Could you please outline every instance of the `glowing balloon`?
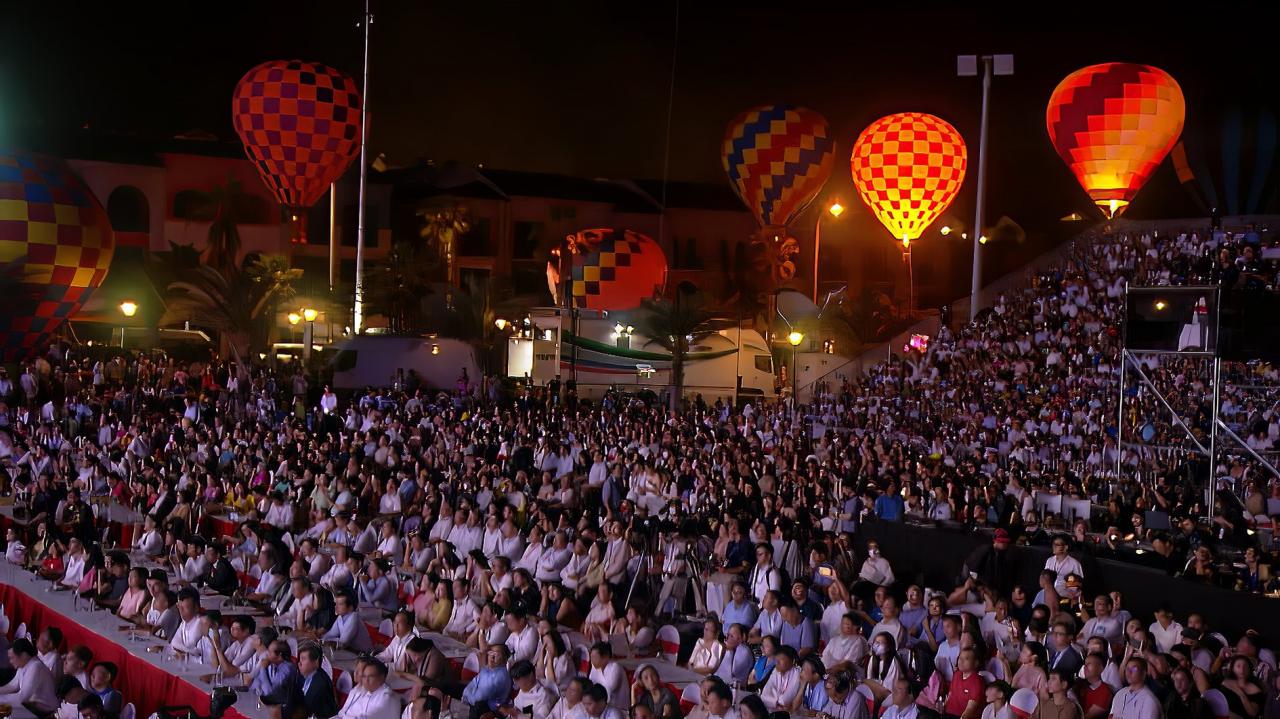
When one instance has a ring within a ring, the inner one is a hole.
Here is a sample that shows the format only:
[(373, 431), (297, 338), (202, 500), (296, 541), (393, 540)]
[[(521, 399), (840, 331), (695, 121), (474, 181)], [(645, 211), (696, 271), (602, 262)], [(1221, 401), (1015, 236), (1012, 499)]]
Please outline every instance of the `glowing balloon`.
[(305, 237), (305, 214), (302, 210), (313, 205), (346, 170), (358, 152), (361, 133), (360, 120), (361, 97), (352, 78), (322, 64), (294, 60), (266, 62), (250, 70), (238, 83), (233, 94), (232, 111), (234, 127), (264, 182), (280, 203), (292, 213), (295, 224), (295, 241)]
[(22, 151), (0, 152), (0, 294), (5, 308), (0, 313), (0, 361), (19, 361), (40, 348), (63, 322), (74, 315), (105, 278), (114, 253), (114, 237), (106, 213), (96, 199), (63, 161)]
[(1150, 66), (1130, 63), (1105, 63), (1084, 68), (1070, 74), (1056, 87), (1049, 100), (1046, 115), (1048, 133), (1055, 148), (1095, 204), (1110, 218), (1122, 213), (1177, 141), (1185, 120), (1185, 101), (1178, 83), (1164, 71)]
[(771, 105), (757, 107), (741, 114), (728, 125), (723, 142), (722, 163), (733, 188), (755, 216), (762, 228), (784, 228), (812, 201), (830, 176), (833, 164), (833, 141), (827, 121), (819, 113), (800, 107)]
[(594, 229), (581, 232), (577, 236), (585, 241), (580, 242), (580, 252), (573, 255), (570, 291), (575, 307), (599, 310), (624, 310), (638, 307), (643, 299), (659, 296), (665, 287), (668, 265), (660, 245), (647, 236), (630, 230), (608, 229)]
[(861, 198), (891, 234), (905, 245), (917, 238), (953, 201), (963, 182), (967, 164), (967, 151), (963, 139), (952, 125), (933, 115), (913, 112), (890, 115), (875, 121), (863, 131), (855, 143), (851, 158), (852, 178)]

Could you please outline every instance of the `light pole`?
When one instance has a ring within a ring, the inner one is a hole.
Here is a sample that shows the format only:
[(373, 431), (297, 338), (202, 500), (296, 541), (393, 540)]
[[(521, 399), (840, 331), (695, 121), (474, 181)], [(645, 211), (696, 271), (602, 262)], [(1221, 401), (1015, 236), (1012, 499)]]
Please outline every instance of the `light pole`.
[(793, 420), (798, 416), (798, 345), (803, 341), (804, 337), (803, 333), (793, 329), (788, 335), (787, 339), (792, 348), (792, 369), (793, 391), (792, 398)]
[(981, 259), (979, 239), (982, 233), (986, 186), (986, 171), (988, 114), (991, 78), (993, 74), (1007, 77), (1015, 72), (1013, 54), (979, 55), (961, 55), (957, 57), (957, 76), (976, 76), (978, 72), (977, 63), (980, 58), (983, 65), (983, 90), (980, 128), (974, 228), (973, 263), (969, 312), (969, 320), (973, 321), (979, 309), (978, 295), (981, 288)]
[(821, 238), (820, 231), (823, 218), (829, 212), (835, 218), (839, 218), (845, 209), (838, 199), (835, 199), (825, 212), (819, 212), (815, 227), (814, 279), (813, 284), (813, 300), (816, 306), (818, 297), (820, 257), (820, 246)]
[(312, 349), (314, 332), (314, 322), (318, 316), (318, 311), (312, 308), (303, 308), (301, 311), (302, 317), (306, 322), (303, 339), (304, 344), (303, 353), (303, 359), (304, 365), (309, 362)]
[[(137, 303), (131, 300), (126, 299), (120, 303), (119, 308), (126, 320), (135, 316), (138, 309)], [(125, 339), (126, 325), (122, 323), (121, 330), (121, 335), (120, 344), (121, 348), (125, 348)]]

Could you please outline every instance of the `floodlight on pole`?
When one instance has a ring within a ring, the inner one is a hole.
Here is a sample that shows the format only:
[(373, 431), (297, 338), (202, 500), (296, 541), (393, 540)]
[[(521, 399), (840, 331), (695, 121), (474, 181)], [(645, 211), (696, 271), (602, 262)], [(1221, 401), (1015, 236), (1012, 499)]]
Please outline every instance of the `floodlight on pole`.
[(975, 234), (969, 315), (970, 322), (975, 318), (979, 308), (978, 295), (981, 289), (981, 259), (980, 248), (983, 243), (979, 239), (982, 233), (986, 185), (988, 118), (991, 79), (993, 75), (1008, 76), (1014, 74), (1014, 59), (1012, 53), (991, 55), (961, 55), (957, 57), (957, 75), (963, 77), (978, 76), (978, 61), (982, 62), (982, 83), (983, 91), (979, 138), (975, 217)]

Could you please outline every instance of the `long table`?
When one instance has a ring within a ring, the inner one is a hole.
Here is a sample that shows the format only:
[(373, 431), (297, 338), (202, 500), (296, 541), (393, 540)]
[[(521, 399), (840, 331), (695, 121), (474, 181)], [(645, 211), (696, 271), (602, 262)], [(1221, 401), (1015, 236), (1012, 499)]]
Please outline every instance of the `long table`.
[[(120, 629), (128, 623), (105, 611), (89, 611), (87, 603), (78, 606), (70, 591), (47, 591), (51, 584), (0, 559), (0, 600), (10, 621), (10, 636), (24, 622), (33, 635), (51, 625), (62, 630), (67, 646), (84, 645), (93, 652), (94, 662), (107, 661), (115, 663), (119, 669), (116, 685), (126, 701), (135, 704), (138, 717), (146, 717), (163, 706), (191, 706), (197, 713), (207, 715), (210, 709), (210, 693), (213, 688), (208, 668), (167, 658), (165, 653), (149, 651), (147, 647), (162, 646), (163, 641), (138, 633), (138, 641), (130, 641), (129, 633)], [(235, 705), (224, 714), (224, 719), (267, 719), (268, 714), (251, 694), (241, 693)]]

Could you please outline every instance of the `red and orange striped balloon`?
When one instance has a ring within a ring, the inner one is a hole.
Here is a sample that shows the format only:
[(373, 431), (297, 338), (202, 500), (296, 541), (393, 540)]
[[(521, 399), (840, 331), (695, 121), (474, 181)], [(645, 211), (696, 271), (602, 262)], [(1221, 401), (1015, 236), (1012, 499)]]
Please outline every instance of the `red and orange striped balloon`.
[(1185, 120), (1185, 101), (1179, 85), (1167, 72), (1151, 66), (1129, 63), (1104, 63), (1077, 70), (1060, 82), (1050, 97), (1046, 113), (1046, 123), (1051, 142), (1091, 199), (1109, 219), (1123, 212), (1178, 140)]

